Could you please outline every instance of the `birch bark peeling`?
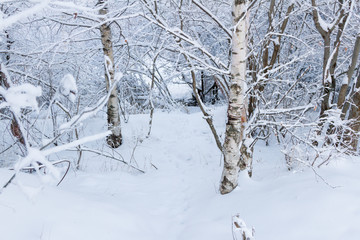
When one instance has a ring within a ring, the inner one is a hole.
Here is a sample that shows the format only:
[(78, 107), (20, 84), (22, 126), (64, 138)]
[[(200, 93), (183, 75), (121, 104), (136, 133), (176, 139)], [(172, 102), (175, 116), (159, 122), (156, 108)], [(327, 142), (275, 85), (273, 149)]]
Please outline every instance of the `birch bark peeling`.
[[(110, 147), (115, 148), (119, 147), (122, 143), (122, 139), (120, 121), (119, 103), (117, 89), (116, 87), (111, 90), (111, 93), (107, 105), (107, 113), (108, 129), (112, 131), (112, 134), (107, 137), (107, 143)], [(115, 81), (115, 70), (113, 50), (112, 43), (112, 36), (111, 29), (109, 23), (104, 23), (100, 26), (101, 40), (104, 54), (105, 62), (105, 77), (107, 90), (109, 91), (111, 85), (113, 85)], [(106, 1), (102, 0), (99, 0), (98, 4), (104, 6), (99, 10), (99, 14), (105, 16), (108, 14), (108, 9)], [(105, 17), (101, 20), (105, 22)]]
[(246, 122), (246, 112), (245, 89), (246, 71), (247, 49), (247, 37), (248, 23), (247, 8), (249, 1), (247, 0), (234, 0), (232, 16), (233, 16), (233, 24), (235, 27), (232, 38), (232, 49), (230, 85), (229, 104), (227, 114), (228, 120), (226, 126), (225, 141), (223, 146), (224, 158), (224, 167), (221, 180), (220, 191), (221, 194), (227, 194), (237, 187), (238, 177), (240, 166), (240, 144), (242, 143), (244, 132), (244, 125)]

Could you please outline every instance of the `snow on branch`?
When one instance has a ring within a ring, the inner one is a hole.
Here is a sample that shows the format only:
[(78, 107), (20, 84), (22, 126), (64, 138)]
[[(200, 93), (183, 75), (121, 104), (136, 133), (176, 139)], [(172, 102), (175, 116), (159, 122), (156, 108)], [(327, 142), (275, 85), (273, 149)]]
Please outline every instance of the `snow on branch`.
[(46, 150), (41, 151), (42, 155), (45, 156), (51, 155), (51, 154), (59, 152), (70, 149), (79, 145), (89, 142), (98, 140), (104, 138), (109, 135), (111, 134), (111, 130), (105, 132), (93, 135), (86, 137), (84, 137), (78, 140), (59, 146), (54, 147)]
[(231, 40), (232, 36), (232, 32), (222, 24), (222, 22), (207, 8), (202, 4), (196, 0), (192, 0), (193, 3), (198, 7), (212, 19), (219, 25), (228, 36)]
[(71, 120), (66, 123), (62, 124), (59, 129), (62, 130), (68, 129), (74, 126), (80, 122), (92, 116), (93, 116), (104, 107), (111, 94), (112, 89), (116, 87), (118, 82), (119, 82), (119, 78), (117, 81), (115, 81), (108, 92), (108, 94), (100, 99), (95, 106), (94, 106), (90, 108), (86, 108), (84, 111), (70, 119)]
[[(0, 31), (7, 28), (23, 19), (24, 19), (33, 15), (44, 9), (49, 5), (50, 1), (51, 0), (44, 0), (42, 1), (37, 1), (38, 3), (31, 7), (16, 14), (0, 20)], [(30, 1), (33, 2), (37, 2), (35, 1)]]
[[(220, 66), (224, 69), (228, 69), (227, 65), (214, 56), (197, 41), (193, 39), (179, 28), (173, 28), (169, 26), (168, 26), (167, 22), (151, 10), (150, 6), (146, 5), (152, 14), (155, 19), (153, 19), (148, 16), (144, 15), (143, 17), (154, 24), (158, 26), (177, 38), (178, 38), (186, 42), (196, 48), (200, 51), (211, 60), (215, 64)], [(212, 69), (219, 72), (220, 73), (224, 73), (224, 70), (220, 69)], [(180, 52), (185, 51), (182, 49), (180, 49)], [(228, 71), (225, 72), (228, 74)]]
[(4, 98), (6, 102), (2, 104), (2, 108), (7, 107), (11, 108), (14, 113), (18, 115), (20, 114), (20, 110), (25, 108), (29, 108), (34, 110), (38, 110), (38, 106), (36, 98), (41, 96), (42, 91), (41, 87), (37, 87), (27, 83), (20, 85), (11, 87), (7, 90), (4, 90), (6, 89), (0, 87), (0, 93)]

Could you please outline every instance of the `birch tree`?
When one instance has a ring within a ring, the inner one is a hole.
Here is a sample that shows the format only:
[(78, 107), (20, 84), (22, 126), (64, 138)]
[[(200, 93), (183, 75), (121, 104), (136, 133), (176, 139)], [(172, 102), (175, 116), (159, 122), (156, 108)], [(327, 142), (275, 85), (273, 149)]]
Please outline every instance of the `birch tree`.
[[(103, 6), (98, 13), (104, 17), (104, 23), (100, 26), (101, 40), (103, 48), (105, 64), (105, 77), (107, 89), (109, 91), (111, 86), (115, 83), (115, 69), (113, 49), (112, 42), (112, 35), (110, 25), (106, 20), (106, 15), (108, 12), (108, 8), (106, 0), (99, 0), (98, 4)], [(112, 131), (112, 134), (107, 137), (107, 141), (108, 145), (114, 148), (119, 147), (122, 143), (122, 137), (121, 132), (120, 121), (119, 104), (117, 91), (116, 87), (112, 88), (110, 96), (107, 105), (107, 113), (108, 129)]]
[[(232, 46), (231, 69), (230, 84), (229, 101), (228, 105), (225, 141), (223, 146), (224, 158), (224, 167), (221, 180), (220, 191), (221, 194), (227, 194), (237, 187), (238, 175), (240, 168), (241, 154), (249, 150), (245, 144), (240, 153), (240, 146), (243, 140), (245, 124), (246, 124), (246, 106), (245, 89), (246, 73), (247, 51), (248, 10), (249, 0), (234, 0), (232, 12), (234, 28), (232, 38)], [(247, 162), (252, 159), (245, 159), (245, 168), (248, 163)], [(244, 164), (242, 164), (242, 169), (244, 168)]]

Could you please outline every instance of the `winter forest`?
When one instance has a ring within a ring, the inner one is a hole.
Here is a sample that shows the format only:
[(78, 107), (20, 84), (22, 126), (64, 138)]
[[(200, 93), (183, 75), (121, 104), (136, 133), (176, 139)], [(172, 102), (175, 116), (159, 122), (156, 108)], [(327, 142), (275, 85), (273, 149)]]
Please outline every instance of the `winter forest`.
[(359, 149), (360, 127), (360, 0), (7, 0), (0, 1), (0, 239), (9, 240), (120, 240), (255, 240), (322, 240), (360, 240), (360, 164)]

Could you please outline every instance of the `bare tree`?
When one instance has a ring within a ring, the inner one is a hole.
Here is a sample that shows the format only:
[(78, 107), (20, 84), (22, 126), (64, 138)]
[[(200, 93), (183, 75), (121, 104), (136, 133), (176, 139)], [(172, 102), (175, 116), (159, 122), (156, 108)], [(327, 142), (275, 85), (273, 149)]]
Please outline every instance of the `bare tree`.
[[(343, 131), (344, 137), (339, 139), (345, 142), (342, 144), (348, 144), (351, 146), (353, 154), (357, 152), (357, 148), (359, 135), (360, 126), (359, 122), (360, 114), (360, 95), (358, 91), (360, 84), (360, 72), (356, 78), (351, 85), (350, 82), (353, 76), (359, 55), (360, 49), (360, 36), (358, 35), (356, 39), (355, 44), (353, 51), (350, 65), (342, 84), (339, 94), (338, 103), (338, 108), (342, 108), (341, 119), (349, 120), (348, 124), (350, 125), (351, 130), (347, 130)], [(348, 96), (345, 95), (349, 92)]]
[[(334, 94), (336, 85), (336, 80), (334, 74), (336, 66), (338, 55), (339, 47), (341, 43), (345, 25), (349, 14), (346, 10), (345, 4), (343, 0), (338, 0), (339, 9), (338, 13), (334, 18), (331, 23), (326, 23), (324, 19), (321, 17), (316, 0), (311, 0), (312, 8), (312, 15), (315, 26), (317, 30), (321, 35), (323, 39), (324, 43), (323, 56), (323, 76), (322, 80), (323, 88), (323, 99), (321, 103), (321, 107), (320, 116), (323, 117), (326, 111), (330, 109), (334, 98)], [(331, 48), (331, 38), (332, 34), (336, 27), (338, 28), (338, 32), (336, 36), (336, 40), (334, 42), (334, 48), (332, 53)], [(349, 1), (349, 6), (352, 1)]]
[[(356, 39), (356, 40), (353, 52), (352, 54), (351, 63), (348, 70), (347, 71), (346, 76), (342, 83), (339, 93), (338, 102), (337, 104), (338, 108), (342, 108), (345, 100), (349, 85), (354, 73), (357, 61), (359, 56), (360, 50), (360, 35), (358, 35)], [(346, 109), (345, 107), (344, 110)]]
[[(267, 13), (268, 23), (269, 24), (266, 31), (261, 48), (261, 52), (262, 56), (256, 56), (253, 52), (249, 57), (249, 68), (254, 86), (251, 90), (250, 94), (248, 112), (248, 116), (252, 116), (257, 106), (258, 96), (260, 94), (264, 91), (265, 86), (264, 85), (266, 81), (270, 76), (269, 71), (274, 68), (275, 65), (279, 58), (281, 46), (283, 45), (282, 41), (284, 37), (283, 36), (285, 32), (289, 22), (290, 14), (293, 12), (295, 3), (291, 2), (286, 8), (286, 12), (282, 14), (282, 5), (285, 5), (283, 0), (278, 1), (274, 0), (269, 1), (269, 9)], [(254, 45), (253, 41), (255, 36), (251, 36), (250, 45)], [(285, 17), (280, 17), (284, 14), (285, 14)], [(255, 28), (258, 26), (254, 26)]]

